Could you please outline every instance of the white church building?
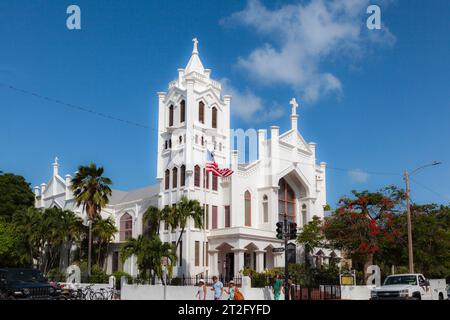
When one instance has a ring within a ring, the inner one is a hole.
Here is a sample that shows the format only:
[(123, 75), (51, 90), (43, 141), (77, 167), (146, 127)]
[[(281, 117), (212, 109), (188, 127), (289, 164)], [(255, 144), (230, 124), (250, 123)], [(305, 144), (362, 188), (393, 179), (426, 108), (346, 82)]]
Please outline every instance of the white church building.
[[(230, 278), (247, 267), (260, 272), (268, 268), (284, 266), (284, 252), (277, 252), (272, 249), (282, 247), (283, 241), (276, 238), (276, 223), (281, 220), (286, 211), (289, 221), (295, 221), (300, 228), (314, 216), (323, 217), (326, 203), (326, 166), (324, 162), (316, 163), (316, 143), (307, 143), (298, 130), (297, 102), (291, 99), (291, 129), (280, 134), (278, 125), (255, 131), (254, 148), (257, 158), (242, 164), (237, 150), (232, 150), (233, 139), (240, 139), (241, 130), (230, 130), (230, 115), (232, 111), (232, 96), (222, 94), (221, 84), (211, 78), (211, 70), (204, 68), (199, 56), (197, 39), (194, 39), (194, 46), (190, 60), (184, 69), (178, 69), (178, 77), (169, 83), (167, 91), (158, 93), (158, 106), (153, 107), (158, 116), (157, 184), (127, 192), (114, 189), (109, 204), (102, 211), (103, 218), (112, 217), (116, 222), (119, 231), (110, 247), (107, 263), (107, 272), (122, 270), (133, 275), (138, 275), (135, 258), (131, 257), (122, 265), (120, 257), (120, 244), (130, 238), (142, 234), (144, 227), (142, 218), (145, 211), (151, 205), (161, 207), (174, 204), (183, 196), (197, 200), (205, 207), (204, 229), (197, 228), (191, 220), (183, 236), (174, 275), (197, 276), (222, 275)], [(53, 164), (53, 175), (48, 183), (35, 188), (36, 206), (43, 208), (55, 206), (72, 210), (84, 218), (86, 214), (75, 206), (70, 187), (72, 175), (60, 176), (58, 159)], [(215, 160), (221, 167), (230, 167), (235, 172), (228, 178), (219, 178), (205, 171), (207, 149), (214, 152)], [(163, 222), (160, 227), (160, 237), (163, 242), (175, 243), (179, 236), (179, 230), (172, 230)], [(302, 260), (301, 250), (292, 241), (287, 252), (290, 263)], [(326, 259), (325, 249), (318, 253)]]

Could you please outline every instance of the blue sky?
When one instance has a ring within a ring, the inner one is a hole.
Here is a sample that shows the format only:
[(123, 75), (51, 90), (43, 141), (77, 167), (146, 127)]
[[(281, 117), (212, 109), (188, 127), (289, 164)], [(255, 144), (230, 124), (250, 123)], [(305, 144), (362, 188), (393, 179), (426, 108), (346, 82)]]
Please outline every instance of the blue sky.
[[(212, 77), (224, 81), (229, 92), (233, 93), (232, 127), (266, 128), (274, 124), (280, 125), (282, 132), (289, 129), (289, 100), (295, 95), (301, 102), (299, 128), (306, 140), (318, 143), (318, 160), (328, 162), (328, 203), (335, 205), (338, 198), (354, 189), (376, 189), (387, 184), (403, 185), (402, 171), (436, 160), (444, 162), (441, 166), (427, 169), (413, 177), (412, 196), (415, 202), (450, 202), (450, 36), (450, 2), (445, 0), (349, 1), (344, 2), (298, 1), (108, 1), (18, 1), (2, 0), (0, 6), (0, 83), (9, 85), (148, 126), (144, 128), (123, 123), (75, 110), (0, 86), (0, 170), (23, 175), (34, 185), (47, 181), (51, 174), (51, 164), (55, 156), (59, 156), (62, 174), (73, 173), (78, 165), (93, 161), (105, 167), (106, 173), (114, 182), (114, 188), (126, 190), (155, 183), (156, 157), (157, 92), (166, 90), (167, 83), (177, 76), (177, 68), (186, 66), (192, 47), (191, 38), (198, 37), (200, 54), (205, 67), (212, 68)], [(369, 31), (365, 26), (368, 4), (379, 4), (382, 10), (382, 30)], [(82, 14), (82, 30), (71, 31), (66, 28), (66, 8), (71, 4), (79, 4)]]

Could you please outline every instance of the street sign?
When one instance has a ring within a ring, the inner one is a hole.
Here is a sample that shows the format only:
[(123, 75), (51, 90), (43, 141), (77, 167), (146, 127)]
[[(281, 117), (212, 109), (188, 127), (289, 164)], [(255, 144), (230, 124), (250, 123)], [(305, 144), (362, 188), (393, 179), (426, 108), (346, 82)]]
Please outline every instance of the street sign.
[(279, 248), (274, 248), (273, 247), (272, 252), (276, 253), (277, 252), (284, 252), (285, 248), (281, 247)]

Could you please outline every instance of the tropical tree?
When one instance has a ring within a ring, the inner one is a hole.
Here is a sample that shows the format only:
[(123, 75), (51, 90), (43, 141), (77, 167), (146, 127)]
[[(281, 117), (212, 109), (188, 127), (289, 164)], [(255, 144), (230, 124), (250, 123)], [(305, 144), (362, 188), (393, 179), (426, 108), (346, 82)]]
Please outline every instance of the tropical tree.
[(30, 184), (26, 181), (24, 177), (10, 173), (0, 173), (0, 219), (4, 219), (7, 221), (11, 221), (12, 217), (15, 212), (19, 210), (26, 209), (34, 205), (34, 194), (30, 188)]
[(136, 238), (128, 239), (121, 249), (121, 256), (123, 262), (134, 254), (136, 256), (140, 279), (148, 279), (157, 277), (162, 278), (163, 274), (163, 263), (166, 262), (170, 277), (171, 275), (172, 267), (176, 262), (176, 248), (172, 244), (166, 243), (162, 243), (159, 237), (154, 235), (154, 236), (141, 235)]
[(97, 265), (101, 268), (104, 264), (104, 258), (108, 250), (108, 246), (114, 237), (118, 230), (113, 219), (110, 217), (106, 219), (102, 219), (101, 217), (97, 217), (93, 222), (92, 233), (97, 242), (98, 247), (97, 258)]
[(404, 201), (404, 192), (394, 186), (390, 186), (379, 191), (375, 192), (364, 191), (360, 192), (356, 191), (352, 191), (354, 197), (344, 197), (339, 200), (339, 205), (335, 212), (329, 217), (325, 218), (323, 232), (332, 247), (342, 250), (357, 264), (359, 263), (364, 265), (364, 271), (368, 265), (373, 263), (373, 259), (376, 253), (380, 252), (380, 241), (387, 239), (394, 242), (399, 231), (394, 226), (394, 217), (404, 210), (403, 199)]
[(103, 208), (108, 204), (110, 196), (112, 192), (110, 186), (113, 182), (108, 178), (103, 176), (104, 170), (103, 166), (98, 168), (96, 164), (92, 163), (87, 166), (79, 166), (76, 174), (72, 181), (71, 187), (77, 206), (81, 206), (86, 213), (89, 224), (88, 251), (88, 275), (91, 276), (92, 224), (93, 220), (98, 216)]
[(25, 245), (27, 249), (28, 255), (27, 259), (29, 267), (33, 265), (33, 260), (36, 259), (38, 260), (38, 266), (41, 254), (40, 250), (43, 248), (42, 233), (43, 230), (42, 225), (44, 217), (42, 210), (32, 207), (20, 209), (15, 212), (12, 218), (12, 223), (14, 224), (16, 232), (18, 233), (23, 241), (23, 245)]
[(166, 214), (167, 209), (165, 210), (158, 210), (160, 209), (154, 206), (150, 206), (144, 213), (143, 218), (143, 223), (147, 226), (148, 226), (145, 231), (146, 234), (150, 236), (155, 235), (159, 235), (160, 225), (162, 219), (166, 216), (170, 216)]
[(203, 217), (204, 213), (202, 208), (198, 200), (191, 200), (184, 196), (180, 200), (175, 206), (165, 207), (163, 216), (173, 229), (179, 228), (180, 230), (179, 236), (176, 244), (176, 248), (178, 248), (181, 242), (184, 233), (188, 223), (189, 219), (193, 220), (195, 225), (199, 228), (203, 228)]
[(303, 245), (304, 249), (304, 266), (306, 277), (306, 282), (309, 284), (312, 277), (311, 274), (311, 265), (310, 261), (311, 259), (311, 255), (315, 248), (327, 246), (323, 232), (323, 222), (318, 216), (313, 216), (313, 219), (301, 229), (301, 231), (298, 235), (297, 239), (297, 243)]
[(0, 266), (5, 267), (21, 267), (30, 266), (30, 253), (23, 238), (19, 232), (17, 232), (17, 229), (14, 224), (4, 221), (0, 218)]

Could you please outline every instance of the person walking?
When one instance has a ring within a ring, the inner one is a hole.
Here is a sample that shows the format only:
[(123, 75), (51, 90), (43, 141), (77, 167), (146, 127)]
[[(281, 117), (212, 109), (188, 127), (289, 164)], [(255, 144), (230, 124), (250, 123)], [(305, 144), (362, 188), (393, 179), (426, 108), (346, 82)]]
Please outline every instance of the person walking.
[(283, 290), (283, 282), (281, 278), (281, 275), (277, 275), (274, 283), (272, 289), (274, 296), (274, 300), (280, 300), (280, 296)]
[(223, 294), (224, 288), (223, 289), (223, 284), (222, 282), (218, 280), (217, 276), (213, 276), (213, 282), (212, 289), (210, 290), (214, 291), (214, 300), (221, 300), (221, 298)]
[(228, 289), (225, 289), (225, 293), (228, 294), (228, 300), (235, 300), (235, 287), (234, 282), (232, 279), (229, 283)]
[(206, 300), (207, 289), (205, 283), (206, 282), (202, 279), (200, 279), (198, 284), (196, 296), (196, 300)]

